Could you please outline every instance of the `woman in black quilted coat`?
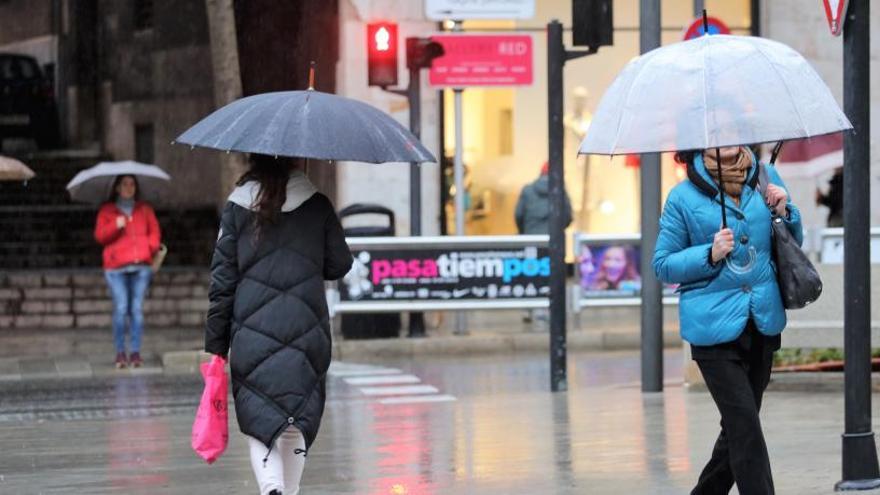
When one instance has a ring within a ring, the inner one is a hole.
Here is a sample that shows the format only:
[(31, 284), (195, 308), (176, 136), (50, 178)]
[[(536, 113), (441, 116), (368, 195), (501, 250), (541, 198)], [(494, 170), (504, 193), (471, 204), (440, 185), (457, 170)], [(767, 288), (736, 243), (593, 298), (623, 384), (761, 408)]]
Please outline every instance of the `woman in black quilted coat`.
[(318, 431), (325, 403), (325, 379), (331, 357), (330, 321), (324, 291), (324, 281), (340, 279), (349, 271), (352, 260), (339, 220), (329, 199), (317, 191), (292, 159), (252, 155), (250, 169), (239, 181), (222, 213), (221, 227), (213, 258), (205, 344), (206, 351), (221, 356), (229, 355), (235, 408), (240, 430), (249, 437), (252, 464), (262, 494), (297, 494), (307, 451)]

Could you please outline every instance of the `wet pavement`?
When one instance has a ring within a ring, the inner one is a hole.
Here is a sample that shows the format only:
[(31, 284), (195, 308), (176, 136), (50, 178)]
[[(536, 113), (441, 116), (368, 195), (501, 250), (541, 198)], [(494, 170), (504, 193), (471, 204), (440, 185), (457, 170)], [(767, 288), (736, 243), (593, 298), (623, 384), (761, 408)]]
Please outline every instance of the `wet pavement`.
[[(638, 353), (579, 353), (570, 355), (569, 393), (549, 394), (549, 371), (546, 356), (387, 360), (370, 363), (334, 363), (322, 430), (308, 457), (302, 494), (594, 494), (686, 494), (710, 452), (718, 426), (718, 415), (707, 393), (687, 390), (681, 384), (681, 353), (666, 352), (667, 386), (665, 393), (643, 395), (639, 389)], [(189, 430), (202, 384), (195, 376), (128, 375), (77, 380), (0, 383), (0, 494), (257, 494), (251, 472), (246, 445), (231, 419), (230, 447), (215, 465), (205, 466), (189, 448)], [(829, 494), (839, 477), (843, 398), (839, 393), (770, 391), (767, 396), (763, 418), (779, 494)]]

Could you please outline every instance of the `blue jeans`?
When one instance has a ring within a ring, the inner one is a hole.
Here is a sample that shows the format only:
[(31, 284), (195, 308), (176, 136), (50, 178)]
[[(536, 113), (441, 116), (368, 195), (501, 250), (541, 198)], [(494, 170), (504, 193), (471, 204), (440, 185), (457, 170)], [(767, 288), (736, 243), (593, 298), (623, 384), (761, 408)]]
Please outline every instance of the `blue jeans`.
[(105, 277), (111, 292), (113, 303), (112, 321), (114, 340), (117, 353), (125, 352), (125, 340), (126, 318), (130, 316), (131, 346), (131, 352), (140, 352), (144, 321), (143, 312), (143, 302), (152, 277), (152, 272), (149, 266), (139, 267), (105, 272)]

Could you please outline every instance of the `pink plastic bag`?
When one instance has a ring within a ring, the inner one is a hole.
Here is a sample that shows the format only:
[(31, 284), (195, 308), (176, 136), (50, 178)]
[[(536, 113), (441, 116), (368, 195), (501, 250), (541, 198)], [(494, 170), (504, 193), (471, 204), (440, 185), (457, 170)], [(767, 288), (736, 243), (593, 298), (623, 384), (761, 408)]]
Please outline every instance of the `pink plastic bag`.
[(226, 361), (222, 358), (215, 355), (210, 362), (201, 364), (201, 373), (205, 381), (205, 387), (192, 429), (191, 445), (198, 455), (210, 464), (216, 461), (226, 449), (228, 442), (228, 383), (225, 368)]

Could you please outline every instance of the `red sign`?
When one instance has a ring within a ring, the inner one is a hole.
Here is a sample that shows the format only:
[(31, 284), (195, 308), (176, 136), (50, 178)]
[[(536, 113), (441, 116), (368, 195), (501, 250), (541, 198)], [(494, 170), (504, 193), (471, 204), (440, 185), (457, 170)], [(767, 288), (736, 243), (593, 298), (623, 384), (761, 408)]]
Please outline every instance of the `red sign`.
[(844, 25), (843, 19), (848, 6), (849, 0), (823, 0), (824, 4), (824, 8), (832, 35), (838, 36), (842, 33), (843, 23)]
[[(708, 34), (712, 35), (719, 34), (731, 34), (729, 27), (724, 22), (717, 18), (711, 16), (707, 18), (708, 30)], [(705, 34), (702, 17), (700, 17), (691, 24), (686, 31), (683, 40), (689, 40), (699, 37)]]
[(429, 81), (432, 86), (449, 87), (494, 86), (511, 86), (530, 85), (533, 80), (533, 51), (532, 37), (528, 35), (488, 35), (466, 34), (443, 34), (431, 36), (432, 40), (442, 45), (444, 50), (444, 55), (434, 60), (430, 72)]

